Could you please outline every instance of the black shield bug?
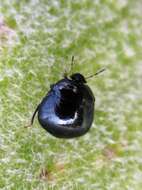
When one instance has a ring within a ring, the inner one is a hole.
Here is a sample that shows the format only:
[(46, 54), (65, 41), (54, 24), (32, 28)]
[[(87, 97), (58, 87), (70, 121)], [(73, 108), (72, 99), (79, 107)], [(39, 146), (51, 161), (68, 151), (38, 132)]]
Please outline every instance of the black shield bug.
[[(31, 125), (33, 124), (34, 118), (37, 112), (38, 112), (38, 119), (41, 126), (47, 131), (54, 136), (60, 138), (72, 138), (81, 136), (87, 133), (91, 126), (93, 121), (94, 113), (94, 108), (95, 98), (90, 88), (86, 83), (86, 79), (98, 74), (103, 71), (105, 70), (103, 69), (92, 75), (86, 78), (81, 74), (79, 73), (72, 74), (69, 79), (67, 76), (66, 76), (53, 85), (51, 85), (51, 87), (48, 93), (37, 107), (34, 113), (33, 114), (31, 121)], [(72, 65), (73, 63), (73, 56), (72, 58)]]

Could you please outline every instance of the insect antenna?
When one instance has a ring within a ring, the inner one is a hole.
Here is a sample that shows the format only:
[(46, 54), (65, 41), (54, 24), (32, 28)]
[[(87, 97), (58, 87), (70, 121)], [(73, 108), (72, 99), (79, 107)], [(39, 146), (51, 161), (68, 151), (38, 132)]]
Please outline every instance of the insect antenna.
[(73, 73), (73, 69), (74, 61), (74, 57), (73, 55), (71, 59), (70, 68), (68, 72), (66, 67), (63, 75), (64, 77), (65, 79), (68, 75), (70, 71), (72, 75)]
[(74, 60), (74, 56), (72, 56), (71, 62), (71, 66), (70, 71), (71, 69), (71, 74), (73, 74), (73, 70)]
[(84, 79), (87, 79), (91, 78), (97, 75), (106, 70), (106, 68), (104, 68), (99, 70), (96, 72), (96, 73), (89, 76)]

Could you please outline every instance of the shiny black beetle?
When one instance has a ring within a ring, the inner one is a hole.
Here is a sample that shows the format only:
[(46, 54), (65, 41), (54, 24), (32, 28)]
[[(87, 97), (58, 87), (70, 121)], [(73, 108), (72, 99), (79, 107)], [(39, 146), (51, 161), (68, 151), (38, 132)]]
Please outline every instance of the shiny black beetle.
[[(72, 138), (81, 136), (88, 132), (90, 128), (93, 121), (94, 113), (94, 108), (95, 98), (91, 90), (87, 84), (86, 86), (86, 81), (83, 75), (79, 73), (75, 73), (70, 76), (70, 78), (66, 77), (65, 77), (52, 86), (51, 84), (51, 88), (47, 95), (45, 96), (41, 102), (37, 107), (32, 117), (31, 121), (31, 125), (33, 124), (34, 118), (36, 113), (38, 112), (38, 118), (39, 122), (44, 129), (54, 136), (60, 138)], [(99, 71), (95, 75), (103, 71), (103, 70)], [(89, 78), (92, 76), (88, 77)]]

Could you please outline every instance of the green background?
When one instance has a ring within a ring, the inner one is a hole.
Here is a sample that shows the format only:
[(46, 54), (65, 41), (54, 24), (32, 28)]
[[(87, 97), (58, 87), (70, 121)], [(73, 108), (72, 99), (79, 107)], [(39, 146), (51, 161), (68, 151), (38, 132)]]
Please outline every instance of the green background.
[[(140, 0), (69, 0), (30, 0), (12, 0), (0, 1), (0, 190), (38, 190), (57, 189), (64, 190), (72, 189), (89, 190), (141, 190), (142, 186), (142, 76), (142, 1)], [(88, 84), (91, 88), (96, 98), (95, 113), (95, 119), (91, 129), (88, 134), (80, 138), (68, 140), (58, 139), (53, 137), (40, 127), (37, 120), (32, 128), (24, 128), (29, 122), (35, 108), (48, 91), (51, 84), (62, 78), (64, 71), (69, 69), (72, 55), (75, 56), (74, 72), (80, 72), (85, 76), (89, 76), (101, 68), (106, 67), (106, 71), (98, 76), (88, 80)]]

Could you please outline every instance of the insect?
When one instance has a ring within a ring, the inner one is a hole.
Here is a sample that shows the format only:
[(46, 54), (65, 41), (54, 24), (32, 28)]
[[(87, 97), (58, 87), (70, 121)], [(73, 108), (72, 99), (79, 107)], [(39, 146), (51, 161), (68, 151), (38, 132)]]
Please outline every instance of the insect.
[[(103, 71), (105, 70), (103, 69), (92, 75), (86, 78), (82, 75), (83, 74), (77, 73), (73, 74), (69, 77), (66, 76), (55, 84), (51, 85), (50, 89), (46, 96), (43, 99), (34, 112), (31, 121), (31, 125), (33, 124), (36, 113), (38, 112), (38, 119), (41, 126), (47, 131), (54, 136), (60, 138), (72, 138), (81, 136), (87, 133), (91, 126), (93, 121), (94, 114), (94, 110), (95, 98), (90, 88), (86, 83), (86, 79), (98, 74)], [(73, 65), (73, 61), (74, 57), (72, 57), (72, 63)]]

